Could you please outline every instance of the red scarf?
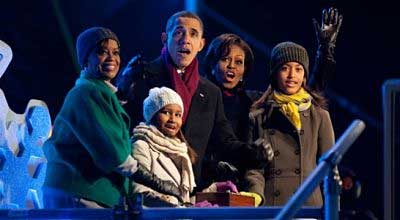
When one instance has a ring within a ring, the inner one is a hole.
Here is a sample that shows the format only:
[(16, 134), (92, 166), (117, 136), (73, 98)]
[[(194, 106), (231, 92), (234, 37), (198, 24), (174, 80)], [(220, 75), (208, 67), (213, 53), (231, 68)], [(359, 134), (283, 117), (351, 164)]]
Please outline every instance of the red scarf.
[(187, 67), (186, 66), (182, 79), (179, 75), (176, 68), (174, 67), (172, 59), (170, 57), (166, 47), (163, 47), (161, 54), (163, 61), (167, 68), (170, 76), (172, 87), (181, 97), (184, 105), (183, 123), (185, 122), (188, 114), (192, 98), (197, 88), (200, 77), (198, 70), (198, 62), (196, 57)]

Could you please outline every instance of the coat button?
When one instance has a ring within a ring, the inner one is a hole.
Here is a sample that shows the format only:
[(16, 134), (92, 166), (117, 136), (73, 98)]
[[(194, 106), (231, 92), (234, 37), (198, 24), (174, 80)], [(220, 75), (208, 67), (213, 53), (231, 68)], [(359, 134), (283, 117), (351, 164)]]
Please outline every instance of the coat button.
[(294, 151), (295, 155), (299, 155), (300, 153), (300, 148), (298, 148)]
[(279, 175), (283, 172), (279, 169), (275, 170), (275, 175)]
[(279, 197), (280, 195), (280, 191), (278, 190), (277, 189), (274, 193), (275, 198), (276, 197)]
[(279, 156), (280, 152), (279, 150), (275, 150), (274, 153), (275, 158), (277, 156)]
[(296, 174), (300, 174), (301, 172), (299, 168), (296, 168), (295, 171)]
[(275, 133), (275, 131), (271, 129), (270, 131), (269, 129), (269, 135), (274, 135)]

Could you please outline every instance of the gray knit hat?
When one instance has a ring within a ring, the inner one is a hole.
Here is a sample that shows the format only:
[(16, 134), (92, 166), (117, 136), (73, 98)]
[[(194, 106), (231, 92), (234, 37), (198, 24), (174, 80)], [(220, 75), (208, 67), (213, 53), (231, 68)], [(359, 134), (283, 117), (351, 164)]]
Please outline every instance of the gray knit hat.
[(143, 115), (146, 122), (148, 124), (156, 113), (161, 109), (167, 105), (170, 104), (176, 104), (180, 106), (182, 110), (182, 115), (184, 110), (183, 103), (183, 102), (180, 96), (173, 90), (169, 88), (165, 87), (155, 87), (149, 90), (149, 96), (144, 100), (143, 105)]
[(94, 27), (87, 29), (80, 34), (77, 39), (76, 46), (78, 61), (82, 69), (83, 67), (84, 69), (84, 65), (91, 50), (100, 42), (106, 39), (111, 39), (115, 40), (118, 44), (119, 47), (120, 43), (120, 42), (115, 34), (109, 29), (102, 27)]
[(271, 53), (270, 68), (270, 72), (271, 76), (284, 64), (288, 62), (297, 62), (301, 64), (304, 68), (305, 72), (305, 76), (308, 80), (309, 66), (309, 58), (306, 49), (302, 46), (298, 44), (292, 42), (286, 41), (288, 42), (283, 42), (276, 45), (273, 49)]

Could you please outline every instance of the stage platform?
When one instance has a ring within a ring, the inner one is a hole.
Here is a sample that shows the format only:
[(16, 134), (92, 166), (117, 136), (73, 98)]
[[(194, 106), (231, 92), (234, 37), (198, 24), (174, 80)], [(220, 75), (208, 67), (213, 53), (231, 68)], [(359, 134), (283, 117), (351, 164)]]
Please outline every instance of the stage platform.
[[(20, 220), (31, 219), (41, 219), (45, 220), (56, 219), (69, 219), (73, 220), (94, 219), (99, 220), (128, 219), (147, 220), (162, 219), (166, 220), (171, 219), (200, 219), (204, 220), (209, 219), (272, 219), (278, 214), (282, 207), (260, 207), (256, 208), (250, 207), (219, 207), (217, 208), (143, 208), (131, 211), (120, 210), (116, 209), (41, 209), (19, 210), (8, 210), (6, 209), (0, 210), (0, 219), (16, 219)], [(322, 219), (323, 214), (321, 209), (315, 208), (302, 208), (295, 216), (296, 218), (305, 219)]]

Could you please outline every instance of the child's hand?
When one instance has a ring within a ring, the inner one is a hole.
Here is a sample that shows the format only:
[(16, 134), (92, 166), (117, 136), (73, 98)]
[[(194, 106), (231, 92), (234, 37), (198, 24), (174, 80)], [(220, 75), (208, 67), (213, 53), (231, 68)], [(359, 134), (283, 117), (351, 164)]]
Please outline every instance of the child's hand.
[(199, 208), (206, 207), (220, 207), (216, 204), (214, 204), (214, 205), (208, 201), (206, 200), (203, 201), (195, 203), (193, 207), (201, 207)]
[(238, 193), (237, 187), (236, 186), (233, 182), (229, 181), (224, 181), (226, 182), (215, 182), (210, 185), (210, 186), (203, 190), (201, 191), (204, 192), (227, 192), (227, 191), (231, 192)]
[(229, 181), (223, 182), (217, 182), (215, 183), (217, 188), (217, 192), (225, 192), (229, 191), (231, 192), (238, 193), (238, 191), (236, 185), (232, 182), (228, 180)]

